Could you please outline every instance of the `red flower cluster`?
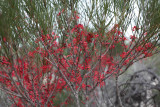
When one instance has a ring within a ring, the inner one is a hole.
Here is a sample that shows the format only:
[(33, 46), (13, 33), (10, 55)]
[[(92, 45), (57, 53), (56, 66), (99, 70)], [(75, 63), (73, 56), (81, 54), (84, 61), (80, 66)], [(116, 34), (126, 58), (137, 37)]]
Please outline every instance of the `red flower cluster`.
[[(109, 32), (113, 35), (109, 35), (109, 33), (105, 33), (104, 35), (95, 33), (88, 32), (82, 24), (76, 24), (67, 34), (65, 39), (65, 43), (61, 44), (61, 38), (54, 33), (50, 34), (44, 34), (41, 31), (41, 36), (37, 38), (35, 42), (37, 47), (34, 47), (34, 51), (30, 51), (24, 56), (17, 56), (12, 60), (3, 56), (0, 59), (1, 60), (0, 65), (3, 66), (0, 70), (0, 81), (8, 91), (9, 93), (16, 101), (14, 105), (21, 107), (26, 106), (42, 106), (40, 107), (48, 106), (48, 107), (52, 106), (57, 99), (57, 94), (66, 91), (70, 91), (74, 93), (81, 91), (83, 92), (87, 90), (87, 92), (91, 92), (96, 86), (103, 86), (106, 78), (109, 74), (115, 74), (122, 71), (122, 69), (133, 63), (133, 61), (141, 57), (147, 57), (152, 55), (153, 46), (152, 42), (143, 42), (145, 38), (140, 41), (138, 46), (135, 42), (136, 36), (131, 36), (132, 41), (130, 43), (126, 44), (127, 38), (123, 36), (121, 31), (118, 31), (118, 24)], [(121, 47), (121, 52), (115, 54), (115, 52)], [(140, 29), (134, 26), (133, 31)], [(63, 10), (57, 15), (61, 15), (64, 11)], [(61, 103), (67, 104), (65, 101)], [(80, 18), (77, 15), (76, 19)], [(105, 70), (107, 66), (109, 69)]]

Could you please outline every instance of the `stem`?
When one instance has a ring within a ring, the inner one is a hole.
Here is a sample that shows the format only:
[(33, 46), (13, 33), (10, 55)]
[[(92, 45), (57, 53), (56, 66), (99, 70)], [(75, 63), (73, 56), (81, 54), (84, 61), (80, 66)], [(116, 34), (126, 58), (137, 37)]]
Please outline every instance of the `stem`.
[(75, 95), (76, 99), (76, 103), (77, 107), (80, 107), (79, 98), (79, 96), (77, 92)]
[[(85, 107), (89, 107), (89, 100), (87, 99), (85, 103)], [(86, 98), (88, 98), (89, 97), (87, 92)]]
[(117, 75), (116, 78), (116, 94), (117, 98), (116, 101), (117, 99), (117, 103), (120, 107), (124, 107), (121, 100), (119, 91), (118, 82), (118, 76), (120, 75)]

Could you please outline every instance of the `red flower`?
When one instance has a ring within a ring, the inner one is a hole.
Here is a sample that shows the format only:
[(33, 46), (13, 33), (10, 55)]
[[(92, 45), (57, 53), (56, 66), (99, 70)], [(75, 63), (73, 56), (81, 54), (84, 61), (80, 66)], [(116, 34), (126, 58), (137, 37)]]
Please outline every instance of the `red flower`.
[(122, 52), (121, 56), (120, 54), (121, 58), (125, 58), (127, 54), (126, 52)]
[(83, 25), (82, 24), (78, 24), (77, 27), (83, 29), (84, 29)]
[(123, 65), (127, 65), (129, 63), (129, 59), (128, 59), (124, 61)]
[(145, 32), (144, 34), (146, 37), (147, 33), (147, 32)]
[(97, 34), (93, 36), (95, 36), (95, 38), (99, 37), (99, 35)]
[(145, 55), (145, 57), (149, 57), (152, 56), (152, 53), (146, 52), (147, 51), (143, 52)]
[(6, 37), (3, 37), (3, 41), (6, 42)]
[(114, 49), (115, 47), (115, 45), (111, 45), (110, 49)]
[(136, 52), (142, 51), (144, 49), (140, 46), (134, 50), (138, 51)]
[(87, 42), (90, 43), (92, 42), (93, 34), (89, 33), (88, 32), (87, 38)]
[(119, 38), (123, 41), (128, 40), (126, 39), (128, 38), (124, 37)]
[(135, 26), (131, 29), (134, 31), (141, 29)]
[(82, 84), (82, 88), (85, 89), (86, 87), (86, 86), (83, 82)]
[(64, 10), (64, 8), (62, 11), (57, 14), (57, 16), (60, 16), (62, 12), (63, 14)]
[(148, 49), (152, 47), (152, 44), (150, 43), (146, 43), (145, 46), (146, 49)]
[(79, 18), (79, 16), (76, 16), (76, 20), (80, 19)]
[(118, 35), (122, 34), (122, 32), (118, 31)]
[(132, 35), (130, 35), (130, 38), (133, 42), (136, 38), (136, 37)]

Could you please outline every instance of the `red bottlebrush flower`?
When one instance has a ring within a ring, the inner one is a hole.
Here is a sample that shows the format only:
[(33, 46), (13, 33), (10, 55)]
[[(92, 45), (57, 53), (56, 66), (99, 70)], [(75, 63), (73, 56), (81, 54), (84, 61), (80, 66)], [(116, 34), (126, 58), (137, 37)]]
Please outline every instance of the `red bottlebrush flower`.
[(65, 12), (64, 11), (64, 9), (62, 9), (61, 13)]
[(60, 16), (62, 12), (63, 14), (64, 10), (64, 8), (62, 11), (57, 14), (57, 16)]
[(81, 24), (79, 24), (75, 26), (71, 31), (71, 33), (76, 32), (78, 32), (78, 28), (83, 29), (84, 29), (83, 25)]
[(45, 35), (41, 35), (41, 39), (43, 42), (46, 38), (46, 36)]
[(136, 52), (142, 51), (144, 49), (140, 46), (134, 50), (138, 51)]
[(13, 77), (17, 76), (15, 75), (15, 71), (12, 71), (12, 77)]
[(136, 37), (132, 35), (130, 35), (130, 38), (133, 42), (136, 38)]
[(121, 58), (125, 58), (127, 54), (126, 52), (122, 52), (121, 56), (120, 54)]
[(124, 61), (123, 65), (127, 65), (128, 62), (129, 64), (129, 59), (128, 59)]
[(29, 82), (30, 80), (28, 75), (27, 73), (24, 77), (25, 81)]
[(6, 37), (3, 37), (3, 41), (6, 42)]
[(11, 63), (7, 61), (2, 61), (2, 65), (3, 64), (9, 65)]
[(118, 35), (122, 34), (122, 32), (118, 31)]
[(82, 88), (85, 89), (86, 87), (86, 86), (83, 82), (82, 84)]
[(4, 65), (3, 64), (9, 65), (10, 63), (7, 58), (2, 56), (2, 61), (1, 59), (0, 64)]
[(123, 41), (127, 40), (127, 38), (125, 37), (121, 37), (123, 38), (119, 38)]
[(75, 32), (76, 30), (74, 27), (71, 31), (71, 33)]
[(102, 82), (105, 77), (104, 74), (102, 74), (100, 75), (100, 79)]
[(52, 31), (52, 35), (55, 35), (54, 31), (53, 33)]
[(59, 36), (55, 35), (54, 38), (55, 39), (59, 38)]
[(103, 81), (101, 82), (100, 83), (100, 87), (103, 87), (105, 84), (105, 82)]
[(99, 37), (99, 35), (97, 34), (93, 36), (95, 36), (95, 38)]
[(59, 16), (61, 15), (61, 12), (60, 12), (56, 15)]
[(145, 32), (144, 34), (146, 37), (147, 33), (147, 32)]
[(112, 49), (116, 48), (115, 47), (115, 45), (113, 45), (109, 48)]
[(76, 20), (80, 19), (79, 18), (79, 16), (76, 16)]
[(88, 32), (87, 38), (86, 38), (88, 43), (91, 43), (92, 42), (93, 34), (89, 33)]
[(34, 57), (34, 52), (29, 52), (28, 54), (30, 57)]
[(73, 40), (73, 44), (76, 45), (77, 41), (77, 39), (75, 37)]
[(152, 56), (152, 53), (146, 52), (146, 51), (142, 53), (146, 56), (144, 57), (148, 57)]
[(98, 81), (99, 76), (98, 78), (99, 74), (99, 73), (100, 72), (96, 71), (95, 70), (94, 75), (93, 77), (94, 81)]
[(77, 27), (83, 29), (84, 29), (83, 25), (82, 24), (78, 24)]
[(134, 31), (141, 29), (135, 26), (131, 29)]
[(88, 43), (84, 41), (83, 44), (84, 48), (87, 48), (88, 44)]
[(146, 49), (150, 49), (152, 46), (152, 44), (150, 43), (146, 43), (145, 46)]
[(46, 35), (47, 39), (47, 40), (51, 40), (52, 39), (49, 34)]

